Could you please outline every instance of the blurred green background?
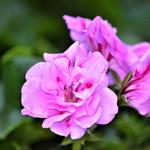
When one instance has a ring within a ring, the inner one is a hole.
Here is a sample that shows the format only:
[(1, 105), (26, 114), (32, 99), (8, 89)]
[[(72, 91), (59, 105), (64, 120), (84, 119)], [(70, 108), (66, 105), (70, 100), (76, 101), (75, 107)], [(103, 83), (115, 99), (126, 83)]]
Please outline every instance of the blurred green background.
[[(118, 28), (118, 36), (124, 41), (131, 44), (141, 41), (150, 41), (150, 0), (0, 0), (0, 150), (67, 150), (71, 148), (70, 140), (66, 140), (62, 142), (63, 138), (52, 133), (47, 129), (42, 129), (41, 126), (42, 120), (38, 119), (33, 119), (29, 117), (23, 117), (20, 113), (22, 107), (20, 101), (20, 89), (25, 79), (24, 78), (25, 73), (30, 66), (41, 60), (43, 52), (63, 52), (72, 42), (69, 36), (69, 33), (62, 18), (63, 14), (67, 14), (75, 16), (81, 16), (91, 18), (100, 15), (104, 18), (109, 20), (112, 24), (114, 26)], [(128, 107), (121, 107), (119, 113), (113, 121), (113, 122), (105, 126), (98, 126), (93, 134), (81, 140), (82, 148), (84, 150), (150, 150), (150, 118), (142, 117), (134, 110)]]

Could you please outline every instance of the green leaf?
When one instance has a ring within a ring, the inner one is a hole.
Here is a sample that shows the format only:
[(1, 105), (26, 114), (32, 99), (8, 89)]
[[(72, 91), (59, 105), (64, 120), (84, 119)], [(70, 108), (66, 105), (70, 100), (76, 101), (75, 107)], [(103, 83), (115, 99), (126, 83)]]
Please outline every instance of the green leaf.
[[(4, 55), (4, 57), (2, 57), (2, 75), (3, 95), (2, 101), (3, 103), (1, 107), (1, 111), (0, 116), (1, 119), (0, 124), (0, 139), (3, 139), (11, 132), (20, 124), (24, 121), (24, 119), (21, 115), (21, 99), (20, 101), (21, 93), (21, 87), (24, 81), (24, 76), (26, 71), (34, 64), (39, 61), (39, 59), (29, 56), (32, 54), (24, 52), (23, 53), (23, 48), (21, 54), (19, 53), (19, 49), (11, 49), (13, 50), (9, 52)], [(24, 51), (28, 50), (26, 49), (28, 48), (24, 48)]]
[(81, 140), (77, 140), (73, 142), (72, 145), (72, 150), (81, 150), (82, 145), (82, 141)]
[[(34, 120), (29, 119), (25, 121), (20, 124), (9, 136), (9, 138), (13, 139), (22, 145), (24, 144), (29, 145), (36, 142), (40, 141), (41, 139), (44, 140), (52, 139), (54, 137), (52, 133), (47, 129), (43, 129), (41, 126), (41, 123), (37, 122), (32, 121)], [(25, 134), (22, 134), (23, 133)], [(28, 136), (29, 135), (31, 136)]]
[(86, 141), (91, 142), (97, 142), (101, 140), (101, 137), (99, 136), (95, 133), (93, 134), (91, 134), (86, 137)]
[(4, 104), (4, 95), (3, 86), (1, 82), (0, 83), (0, 112), (1, 114)]
[(73, 140), (70, 138), (64, 138), (62, 142), (61, 141), (61, 146), (65, 146), (71, 144), (72, 144)]
[(12, 131), (23, 121), (23, 119), (19, 111), (14, 109), (14, 110), (7, 112), (2, 113), (0, 116), (1, 119), (0, 124), (0, 139), (3, 139)]
[(7, 62), (8, 61), (13, 57), (18, 56), (16, 55), (23, 56), (31, 56), (32, 54), (32, 48), (28, 46), (17, 46), (15, 47), (14, 47), (8, 51), (8, 52), (4, 54), (2, 59), (3, 63)]
[(20, 56), (16, 56), (11, 59), (4, 63), (3, 62), (2, 69), (2, 79), (4, 87), (4, 91), (5, 103), (5, 108), (7, 108), (9, 109), (13, 107), (15, 108), (19, 108), (20, 106), (20, 101), (21, 87), (24, 81), (24, 77), (27, 70), (34, 64), (40, 60), (34, 57)]
[(15, 142), (13, 141), (3, 140), (5, 141), (1, 141), (0, 144), (0, 149), (3, 150), (21, 150), (20, 146)]

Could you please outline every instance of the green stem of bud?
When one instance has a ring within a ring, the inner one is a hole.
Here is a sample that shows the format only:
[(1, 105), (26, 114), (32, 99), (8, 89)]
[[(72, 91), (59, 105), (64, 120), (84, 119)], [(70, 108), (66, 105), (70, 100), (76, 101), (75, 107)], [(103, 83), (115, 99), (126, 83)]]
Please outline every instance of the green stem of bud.
[(82, 145), (81, 144), (80, 140), (76, 140), (78, 141), (74, 141), (72, 144), (72, 150), (81, 150)]
[(132, 73), (130, 71), (125, 77), (121, 85), (120, 92), (119, 91), (119, 95), (120, 97), (123, 92), (128, 83), (132, 77)]

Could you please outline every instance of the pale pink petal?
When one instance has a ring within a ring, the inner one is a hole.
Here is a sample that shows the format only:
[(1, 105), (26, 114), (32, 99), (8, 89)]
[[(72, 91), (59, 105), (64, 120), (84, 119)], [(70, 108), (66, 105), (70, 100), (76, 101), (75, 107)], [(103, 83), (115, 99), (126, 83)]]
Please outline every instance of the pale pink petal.
[(41, 62), (39, 63), (38, 63), (34, 65), (27, 71), (26, 76), (26, 80), (33, 78), (41, 78), (42, 80), (44, 72), (43, 71), (47, 68), (51, 67), (51, 63)]
[[(141, 115), (145, 115), (150, 117), (150, 98), (148, 99), (147, 98), (147, 102), (144, 103), (139, 105), (140, 106), (135, 107), (139, 112)], [(150, 97), (150, 94), (149, 96)]]
[(112, 120), (118, 112), (117, 100), (117, 96), (109, 89), (107, 88), (103, 88), (103, 90), (102, 88), (100, 92), (99, 90), (100, 100), (101, 98), (100, 105), (101, 109), (102, 107), (102, 112), (100, 117), (97, 123), (100, 124), (107, 124), (112, 121)]
[(60, 67), (58, 68), (63, 68), (63, 71), (66, 72), (68, 71), (68, 68), (70, 64), (69, 59), (68, 57), (60, 57), (58, 60), (58, 58), (53, 60), (53, 63), (58, 66)]
[(48, 53), (44, 53), (43, 55), (44, 59), (46, 62), (50, 62), (56, 59), (62, 58), (67, 56), (63, 55), (65, 54), (59, 53), (50, 53), (52, 54)]
[(135, 77), (138, 73), (139, 74), (145, 73), (143, 72), (147, 70), (145, 69), (149, 69), (150, 65), (150, 49), (148, 49), (146, 53), (141, 57), (137, 63), (137, 64), (134, 71)]
[(78, 32), (82, 32), (85, 28), (86, 30), (86, 28), (90, 22), (90, 21), (91, 20), (80, 17), (74, 17), (66, 15), (64, 15), (63, 18), (64, 19), (66, 23), (68, 28), (72, 30), (74, 30)]
[[(79, 42), (78, 41), (76, 42), (69, 47), (64, 53), (58, 54), (52, 54), (44, 53), (44, 60), (49, 62), (53, 61), (53, 62), (57, 64), (55, 65), (63, 65), (62, 68), (63, 67), (65, 67), (65, 64), (66, 66), (67, 64), (66, 68), (67, 66), (68, 68), (70, 64), (68, 63), (72, 63), (68, 61), (70, 61), (74, 62), (75, 60), (76, 54), (77, 56), (79, 46)], [(62, 64), (60, 62), (60, 61), (64, 61)], [(64, 65), (63, 64), (64, 63), (65, 63)]]
[(79, 47), (80, 43), (77, 41), (71, 45), (64, 53), (70, 60), (72, 64), (73, 62), (74, 64), (76, 57), (77, 53), (78, 55), (79, 49), (80, 45)]
[[(99, 106), (100, 101), (100, 97), (99, 95), (95, 95), (91, 100), (91, 102), (87, 108), (87, 106), (86, 106), (81, 109), (87, 109), (87, 114), (81, 117), (78, 117), (76, 121), (76, 122), (79, 126), (84, 128), (88, 128), (95, 124), (99, 119), (101, 115), (102, 111), (102, 109), (100, 105)], [(94, 106), (94, 103), (95, 102), (96, 105), (97, 103), (97, 106)], [(92, 101), (94, 101), (93, 104)]]
[(22, 105), (25, 107), (28, 112), (32, 112), (31, 113), (30, 115), (34, 117), (41, 117), (39, 118), (47, 117), (49, 114), (50, 113), (48, 109), (47, 110), (47, 105), (52, 98), (51, 96), (46, 94), (42, 91), (41, 90), (40, 86), (41, 84), (41, 80), (39, 80), (34, 78), (29, 80), (23, 85), (22, 90)]
[(86, 48), (85, 48), (83, 44), (80, 44), (79, 48), (78, 49), (78, 53), (77, 51), (75, 62), (75, 66), (78, 66), (82, 68), (84, 63), (86, 60), (88, 56), (88, 52)]
[(50, 127), (50, 130), (56, 134), (67, 137), (70, 133), (70, 131), (67, 125), (67, 123), (64, 119), (63, 121), (53, 123)]
[(91, 53), (87, 59), (88, 61), (87, 60), (85, 64), (84, 65), (85, 69), (86, 68), (85, 73), (84, 77), (85, 76), (87, 80), (91, 80), (96, 81), (100, 79), (103, 74), (105, 74), (108, 68), (108, 63), (104, 57), (98, 52), (95, 52)]
[(72, 123), (72, 125), (70, 127), (70, 133), (71, 139), (78, 139), (82, 137), (85, 133), (86, 129), (83, 128), (74, 123)]
[(58, 112), (58, 114), (51, 116), (45, 119), (42, 125), (43, 128), (50, 128), (53, 124), (53, 123), (62, 121), (63, 120), (71, 115), (70, 113), (66, 113), (60, 114), (62, 113), (59, 114)]
[(134, 45), (130, 45), (128, 46), (129, 50), (135, 52), (135, 53), (138, 57), (139, 58), (140, 58), (146, 53), (149, 48), (150, 50), (150, 43), (146, 42), (140, 42), (142, 43), (138, 43)]
[(85, 36), (86, 32), (83, 33), (83, 32), (70, 31), (70, 36), (73, 41), (78, 41), (82, 42), (85, 41), (86, 36), (85, 38)]
[(95, 39), (98, 45), (98, 42), (102, 44), (103, 43), (107, 44), (106, 43), (105, 40), (103, 36), (104, 35), (99, 33), (102, 33), (103, 28), (102, 30), (103, 26), (103, 21), (98, 15), (97, 18), (96, 16), (88, 27), (88, 31), (90, 36), (93, 40)]

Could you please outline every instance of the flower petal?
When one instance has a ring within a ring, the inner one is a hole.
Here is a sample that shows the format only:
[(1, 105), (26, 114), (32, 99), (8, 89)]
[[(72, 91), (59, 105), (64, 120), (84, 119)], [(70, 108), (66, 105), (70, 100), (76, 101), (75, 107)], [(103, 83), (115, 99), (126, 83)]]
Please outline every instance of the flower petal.
[(78, 139), (82, 137), (85, 133), (86, 129), (82, 128), (76, 124), (75, 123), (71, 123), (73, 124), (70, 126), (70, 133), (71, 139)]
[[(29, 116), (30, 115), (34, 117), (38, 117), (43, 118), (48, 116), (50, 112), (49, 111), (47, 108), (47, 105), (50, 101), (52, 97), (47, 95), (42, 91), (40, 87), (41, 83), (41, 80), (39, 79), (40, 80), (33, 78), (29, 80), (23, 85), (22, 90), (22, 104), (26, 109), (26, 113), (27, 111)], [(24, 112), (23, 110), (24, 114), (26, 114), (25, 111)], [(31, 112), (31, 114), (28, 113)]]
[(27, 71), (26, 76), (26, 80), (33, 78), (38, 78), (43, 79), (43, 74), (45, 69), (51, 67), (51, 63), (41, 62), (39, 63), (38, 63), (34, 65)]
[[(99, 119), (101, 115), (102, 111), (102, 109), (100, 105), (99, 106), (100, 100), (100, 96), (98, 95), (96, 95), (92, 97), (90, 105), (86, 108), (86, 106), (81, 109), (87, 109), (87, 114), (81, 117), (78, 117), (76, 120), (76, 122), (80, 127), (85, 128), (89, 128), (96, 123)], [(95, 108), (94, 103), (98, 105), (96, 106)], [(91, 102), (94, 101), (93, 103)]]
[(90, 81), (92, 80), (96, 82), (97, 81), (101, 78), (101, 76), (107, 72), (108, 67), (108, 63), (104, 57), (98, 52), (94, 52), (92, 53), (91, 53), (87, 59), (86, 63), (84, 64), (85, 70), (86, 68), (85, 72), (84, 77), (85, 75), (86, 80), (90, 80)]
[(53, 123), (62, 121), (63, 120), (71, 115), (70, 113), (62, 113), (64, 114), (59, 113), (61, 114), (57, 113), (56, 115), (50, 116), (44, 120), (43, 124), (42, 125), (43, 128), (50, 128), (53, 124)]
[(50, 127), (50, 130), (56, 134), (67, 137), (68, 136), (70, 132), (66, 122), (65, 120), (62, 121), (53, 123)]
[(114, 92), (107, 88), (104, 88), (100, 90), (99, 93), (101, 99), (100, 103), (101, 109), (102, 107), (102, 112), (100, 118), (97, 123), (100, 124), (106, 124), (110, 122), (114, 118), (118, 111), (117, 101), (117, 97), (114, 93)]

